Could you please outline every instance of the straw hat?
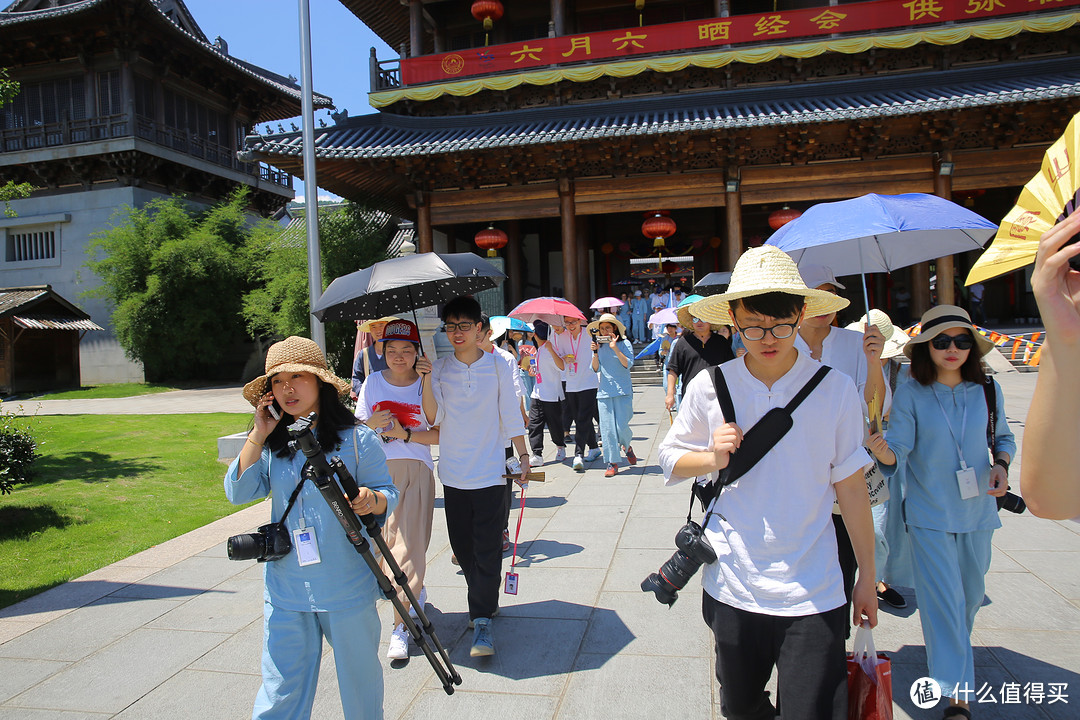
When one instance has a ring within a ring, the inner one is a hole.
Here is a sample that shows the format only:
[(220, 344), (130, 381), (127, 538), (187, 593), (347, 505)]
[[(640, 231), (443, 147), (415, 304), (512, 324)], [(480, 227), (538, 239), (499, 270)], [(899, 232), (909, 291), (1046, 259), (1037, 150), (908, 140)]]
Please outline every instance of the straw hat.
[(806, 309), (804, 317), (813, 317), (831, 314), (848, 306), (849, 301), (830, 292), (807, 288), (794, 261), (785, 252), (774, 246), (764, 245), (746, 251), (740, 258), (733, 269), (727, 292), (707, 297), (690, 306), (690, 313), (713, 324), (733, 325), (729, 301), (774, 292), (798, 295), (806, 297)]
[(985, 356), (995, 346), (992, 342), (975, 329), (967, 312), (962, 308), (952, 305), (939, 305), (927, 311), (922, 317), (920, 333), (911, 339), (904, 347), (903, 352), (910, 359), (915, 345), (928, 342), (945, 330), (956, 328), (964, 328), (970, 331), (975, 340), (980, 356)]
[[(902, 354), (904, 346), (908, 343), (909, 337), (902, 329), (894, 325), (888, 315), (879, 309), (872, 309), (869, 314), (869, 322), (878, 328), (885, 340), (881, 359), (890, 359)], [(859, 320), (848, 325), (847, 329), (864, 332), (868, 320), (866, 314)]]
[(616, 327), (624, 339), (626, 336), (626, 329), (623, 323), (619, 321), (617, 317), (610, 313), (604, 313), (596, 320), (588, 324), (587, 328), (591, 332), (599, 332), (599, 327), (601, 323), (610, 323)]
[(363, 332), (371, 332), (372, 325), (379, 323), (387, 323), (401, 319), (395, 316), (386, 316), (376, 319), (368, 320), (361, 324), (360, 324), (358, 329)]
[(337, 388), (340, 395), (349, 391), (351, 385), (329, 371), (325, 356), (320, 347), (312, 340), (296, 336), (290, 336), (284, 340), (273, 344), (268, 351), (265, 363), (265, 374), (246, 384), (243, 390), (243, 397), (253, 406), (257, 406), (259, 400), (268, 390), (268, 381), (273, 375), (283, 372), (309, 372)]

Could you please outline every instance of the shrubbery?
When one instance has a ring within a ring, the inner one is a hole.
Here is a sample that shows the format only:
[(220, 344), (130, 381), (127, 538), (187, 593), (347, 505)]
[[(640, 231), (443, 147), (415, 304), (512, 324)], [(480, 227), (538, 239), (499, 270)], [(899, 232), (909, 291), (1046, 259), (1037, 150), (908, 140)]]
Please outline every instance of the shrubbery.
[(11, 493), (15, 484), (29, 482), (33, 473), (33, 464), (37, 457), (37, 444), (31, 432), (11, 415), (3, 413), (0, 406), (0, 493), (4, 494)]

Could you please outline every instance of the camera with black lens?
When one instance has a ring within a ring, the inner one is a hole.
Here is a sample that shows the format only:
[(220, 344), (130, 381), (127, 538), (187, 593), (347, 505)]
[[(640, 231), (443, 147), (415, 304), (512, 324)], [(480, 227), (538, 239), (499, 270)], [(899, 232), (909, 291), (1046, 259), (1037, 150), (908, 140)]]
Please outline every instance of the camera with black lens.
[(709, 543), (701, 526), (694, 522), (689, 522), (676, 533), (675, 542), (678, 549), (674, 555), (660, 567), (659, 571), (648, 576), (639, 586), (645, 592), (653, 592), (659, 602), (672, 606), (677, 599), (678, 593), (699, 569), (701, 565), (715, 562), (717, 558), (714, 550)]
[(289, 531), (282, 522), (276, 522), (260, 526), (255, 533), (242, 534), (230, 537), (227, 542), (228, 559), (241, 561), (254, 559), (261, 563), (279, 559), (289, 554), (292, 546)]

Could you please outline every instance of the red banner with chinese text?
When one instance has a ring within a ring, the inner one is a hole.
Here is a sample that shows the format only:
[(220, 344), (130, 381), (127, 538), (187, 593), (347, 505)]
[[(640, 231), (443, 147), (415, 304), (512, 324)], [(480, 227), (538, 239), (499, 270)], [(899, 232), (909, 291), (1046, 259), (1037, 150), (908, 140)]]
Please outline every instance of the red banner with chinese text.
[(555, 65), (602, 60), (631, 59), (636, 56), (692, 50), (719, 49), (732, 45), (817, 37), (838, 33), (862, 33), (893, 28), (944, 24), (950, 22), (976, 20), (1080, 5), (1080, 0), (875, 0), (869, 2), (734, 16), (532, 40), (400, 60), (402, 84), (407, 85), (444, 81), (479, 75), (535, 69)]

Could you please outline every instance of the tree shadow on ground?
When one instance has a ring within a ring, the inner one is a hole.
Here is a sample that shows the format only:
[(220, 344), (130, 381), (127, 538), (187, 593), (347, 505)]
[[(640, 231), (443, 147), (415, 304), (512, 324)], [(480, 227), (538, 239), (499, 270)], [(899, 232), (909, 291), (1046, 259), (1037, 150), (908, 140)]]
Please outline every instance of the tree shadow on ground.
[(63, 528), (73, 523), (71, 519), (58, 513), (53, 507), (47, 504), (39, 504), (30, 506), (10, 506), (0, 507), (0, 541), (28, 538), (35, 533), (48, 528)]
[(118, 479), (134, 477), (164, 467), (161, 463), (153, 462), (149, 458), (131, 459), (118, 459), (104, 453), (92, 451), (82, 451), (53, 456), (42, 456), (35, 463), (32, 484), (37, 485), (71, 479), (91, 483), (103, 482)]

